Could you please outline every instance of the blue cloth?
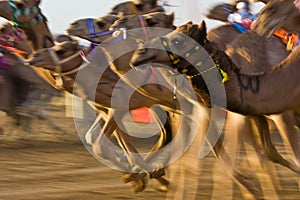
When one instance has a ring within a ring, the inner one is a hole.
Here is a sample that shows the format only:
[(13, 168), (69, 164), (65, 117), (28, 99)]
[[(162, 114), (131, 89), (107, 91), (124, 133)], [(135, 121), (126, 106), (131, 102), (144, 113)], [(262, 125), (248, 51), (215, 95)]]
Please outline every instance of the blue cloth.
[(237, 30), (242, 33), (246, 32), (248, 30), (240, 24), (236, 22), (235, 22), (231, 24), (233, 25), (232, 26)]

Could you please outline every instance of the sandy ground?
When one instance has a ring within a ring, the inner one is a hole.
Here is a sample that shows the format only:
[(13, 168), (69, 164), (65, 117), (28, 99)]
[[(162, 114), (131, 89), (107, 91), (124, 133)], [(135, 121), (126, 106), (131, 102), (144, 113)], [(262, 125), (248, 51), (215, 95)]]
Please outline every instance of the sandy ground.
[[(35, 118), (31, 132), (26, 134), (14, 125), (12, 120), (4, 115), (1, 115), (0, 125), (3, 129), (0, 138), (0, 199), (28, 200), (49, 199), (121, 199), (152, 199), (156, 200), (165, 199), (245, 199), (241, 195), (240, 189), (233, 183), (222, 167), (211, 154), (200, 160), (195, 155), (187, 154), (171, 166), (166, 175), (171, 179), (170, 191), (166, 192), (160, 192), (155, 189), (157, 184), (154, 180), (149, 181), (147, 189), (140, 193), (134, 193), (131, 189), (129, 184), (124, 184), (121, 179), (122, 173), (106, 166), (97, 160), (88, 152), (79, 138), (75, 128), (73, 119), (65, 116), (65, 108), (63, 104), (64, 100), (57, 98), (55, 105), (45, 107), (50, 118), (61, 130), (56, 130), (43, 120)], [(239, 170), (246, 176), (248, 181), (257, 187), (261, 186), (264, 199), (289, 199), (293, 200), (300, 199), (300, 194), (297, 183), (298, 176), (294, 173), (283, 167), (266, 162), (264, 168), (258, 165), (251, 165), (244, 159), (246, 147), (239, 152), (241, 156), (237, 162)], [(273, 138), (277, 148), (285, 157), (289, 156), (278, 135), (274, 133)], [(250, 160), (255, 158), (249, 147)], [(273, 183), (268, 182), (269, 178), (273, 179)], [(138, 145), (145, 146), (147, 142)]]

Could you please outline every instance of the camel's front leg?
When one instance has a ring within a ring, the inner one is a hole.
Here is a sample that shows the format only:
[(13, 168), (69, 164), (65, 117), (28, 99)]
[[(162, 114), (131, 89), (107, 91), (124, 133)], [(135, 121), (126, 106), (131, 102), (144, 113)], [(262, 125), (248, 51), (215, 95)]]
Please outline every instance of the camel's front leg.
[(92, 146), (93, 148), (93, 152), (98, 156), (99, 156), (109, 162), (110, 163), (105, 163), (115, 169), (116, 168), (121, 169), (119, 170), (126, 171), (131, 170), (131, 169), (128, 165), (128, 163), (121, 163), (119, 157), (121, 156), (116, 152), (121, 150), (113, 144), (110, 140), (110, 138), (117, 127), (117, 125), (113, 116), (113, 115), (115, 111), (113, 110), (109, 110), (108, 113), (107, 120), (101, 130), (96, 140), (95, 141)]

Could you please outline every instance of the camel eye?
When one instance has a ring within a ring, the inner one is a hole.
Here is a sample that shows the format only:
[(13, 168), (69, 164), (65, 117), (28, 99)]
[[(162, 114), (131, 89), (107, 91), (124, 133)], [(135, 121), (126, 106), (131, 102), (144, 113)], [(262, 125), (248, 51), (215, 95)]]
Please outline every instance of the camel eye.
[(63, 55), (65, 52), (62, 50), (57, 50), (56, 53), (58, 55)]
[(23, 5), (25, 4), (19, 3), (14, 4), (16, 5), (17, 9), (24, 9), (25, 6)]
[(155, 25), (156, 24), (158, 23), (154, 21), (154, 20), (150, 18), (145, 20), (148, 26), (151, 27)]
[(101, 21), (98, 21), (97, 24), (99, 27), (99, 28), (103, 28), (105, 25), (105, 23)]

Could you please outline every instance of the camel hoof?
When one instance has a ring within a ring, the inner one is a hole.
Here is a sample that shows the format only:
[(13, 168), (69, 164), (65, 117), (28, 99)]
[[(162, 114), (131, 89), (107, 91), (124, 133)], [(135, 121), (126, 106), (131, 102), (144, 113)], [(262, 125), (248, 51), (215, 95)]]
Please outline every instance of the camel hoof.
[(154, 170), (154, 171), (150, 173), (150, 178), (157, 178), (161, 177), (165, 175), (165, 170), (163, 167), (162, 169)]
[(141, 192), (145, 190), (147, 183), (146, 177), (144, 177), (138, 180), (135, 180), (134, 184), (133, 185), (133, 189), (135, 193)]
[(132, 174), (128, 174), (130, 173), (126, 174), (121, 178), (125, 184), (126, 183), (133, 182), (131, 188), (132, 186), (133, 190), (135, 193), (143, 191), (146, 187), (148, 181), (147, 180), (147, 175), (146, 173)]
[(124, 183), (128, 183), (134, 180), (133, 175), (134, 174), (128, 174), (130, 173), (123, 175), (121, 178)]

